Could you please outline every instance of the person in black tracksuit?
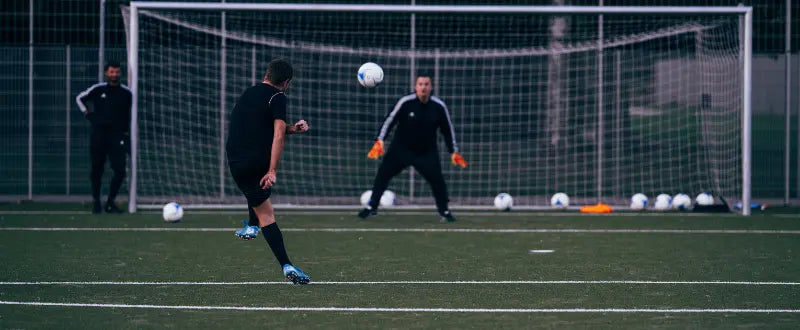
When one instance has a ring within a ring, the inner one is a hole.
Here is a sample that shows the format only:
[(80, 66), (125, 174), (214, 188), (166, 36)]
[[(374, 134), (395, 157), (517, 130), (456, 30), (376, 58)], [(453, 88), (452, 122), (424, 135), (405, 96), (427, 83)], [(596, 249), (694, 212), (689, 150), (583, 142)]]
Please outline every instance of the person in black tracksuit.
[(126, 174), (126, 154), (129, 150), (130, 115), (132, 99), (132, 94), (128, 87), (120, 83), (121, 69), (119, 63), (111, 62), (105, 66), (104, 74), (107, 81), (93, 85), (76, 97), (76, 102), (80, 110), (91, 124), (90, 150), (91, 162), (91, 170), (90, 174), (93, 202), (93, 213), (99, 213), (103, 211), (100, 200), (100, 194), (101, 184), (106, 158), (108, 158), (113, 172), (109, 192), (104, 209), (107, 213), (123, 213), (114, 202), (119, 191)]
[(466, 167), (466, 163), (459, 153), (455, 133), (447, 105), (440, 99), (431, 95), (432, 84), (430, 75), (418, 75), (415, 84), (415, 93), (402, 97), (388, 114), (382, 126), (374, 146), (368, 154), (369, 158), (376, 159), (383, 154), (384, 141), (393, 127), (397, 127), (391, 146), (379, 168), (373, 184), (372, 193), (368, 206), (359, 212), (359, 217), (364, 218), (376, 215), (381, 196), (388, 186), (390, 180), (408, 166), (413, 166), (431, 186), (438, 211), (443, 221), (449, 222), (456, 221), (448, 207), (448, 196), (446, 184), (443, 177), (437, 145), (437, 130), (443, 135), (448, 150), (451, 154), (451, 160), (454, 165)]

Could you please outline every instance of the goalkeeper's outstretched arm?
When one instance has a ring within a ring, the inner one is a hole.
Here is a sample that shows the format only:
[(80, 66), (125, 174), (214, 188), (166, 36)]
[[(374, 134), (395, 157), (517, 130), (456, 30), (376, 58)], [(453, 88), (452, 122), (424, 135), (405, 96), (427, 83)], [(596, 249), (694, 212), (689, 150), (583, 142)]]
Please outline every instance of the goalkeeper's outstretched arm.
[(466, 167), (467, 164), (463, 157), (460, 155), (456, 138), (455, 132), (447, 106), (442, 100), (436, 97), (431, 97), (431, 100), (441, 105), (444, 113), (443, 119), (439, 121), (439, 130), (444, 137), (445, 143), (451, 155), (451, 163), (456, 166)]
[(384, 141), (388, 136), (393, 127), (397, 124), (396, 117), (403, 105), (405, 103), (416, 98), (416, 94), (410, 94), (399, 99), (395, 106), (392, 109), (386, 116), (380, 130), (375, 142), (368, 154), (368, 157), (372, 159), (377, 159), (384, 154)]
[(439, 127), (440, 131), (444, 138), (446, 146), (451, 154), (459, 152), (454, 128), (450, 117), (449, 110), (444, 102), (440, 99), (436, 97), (431, 97), (431, 100), (441, 105), (444, 113), (443, 119), (439, 120)]

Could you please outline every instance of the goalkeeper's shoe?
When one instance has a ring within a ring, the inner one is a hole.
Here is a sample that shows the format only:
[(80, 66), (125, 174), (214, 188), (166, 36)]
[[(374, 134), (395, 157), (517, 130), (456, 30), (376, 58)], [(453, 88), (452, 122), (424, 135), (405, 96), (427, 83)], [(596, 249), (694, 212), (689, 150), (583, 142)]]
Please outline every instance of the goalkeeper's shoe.
[(123, 212), (120, 208), (119, 209), (115, 203), (111, 202), (112, 203), (106, 203), (104, 209), (106, 213), (119, 214), (123, 213)]
[(358, 217), (362, 219), (368, 219), (366, 218), (377, 216), (377, 210), (369, 207), (367, 207), (363, 209), (358, 213)]
[(242, 219), (242, 223), (243, 223), (245, 227), (236, 231), (235, 234), (238, 237), (243, 240), (251, 240), (257, 238), (259, 230), (259, 226), (250, 226), (247, 221), (243, 220)]
[(440, 222), (453, 222), (457, 221), (456, 219), (449, 210), (447, 210), (440, 214), (441, 218)]
[(294, 284), (308, 284), (310, 281), (310, 277), (304, 273), (299, 269), (290, 264), (283, 265), (283, 270), (284, 276)]

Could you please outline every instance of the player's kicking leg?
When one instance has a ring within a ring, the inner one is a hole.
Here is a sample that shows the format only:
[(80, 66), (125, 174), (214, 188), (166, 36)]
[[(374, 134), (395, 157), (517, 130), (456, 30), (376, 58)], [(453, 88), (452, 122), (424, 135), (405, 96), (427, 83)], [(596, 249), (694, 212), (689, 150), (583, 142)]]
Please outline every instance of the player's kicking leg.
[(304, 273), (290, 262), (285, 247), (282, 234), (275, 220), (273, 207), (269, 200), (265, 200), (263, 203), (253, 208), (258, 217), (263, 235), (269, 246), (282, 268), (285, 277), (295, 284), (306, 284), (310, 282), (309, 276)]
[(284, 275), (295, 284), (306, 284), (310, 282), (310, 278), (299, 269), (293, 266), (286, 252), (282, 234), (275, 220), (274, 210), (270, 201), (271, 189), (263, 189), (258, 182), (266, 169), (266, 164), (246, 164), (235, 162), (229, 164), (234, 180), (247, 199), (250, 216), (250, 220), (241, 231), (246, 231), (248, 235), (241, 234), (237, 230), (237, 236), (255, 238), (259, 228), (283, 271)]

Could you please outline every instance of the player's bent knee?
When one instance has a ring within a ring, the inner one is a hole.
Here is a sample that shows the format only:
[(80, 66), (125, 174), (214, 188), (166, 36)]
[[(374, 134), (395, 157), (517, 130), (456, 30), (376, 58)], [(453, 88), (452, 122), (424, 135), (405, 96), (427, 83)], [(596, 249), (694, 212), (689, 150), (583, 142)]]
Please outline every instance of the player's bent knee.
[(258, 206), (252, 207), (257, 216), (259, 220), (260, 227), (264, 227), (275, 223), (274, 210), (270, 201), (267, 199), (260, 203)]

